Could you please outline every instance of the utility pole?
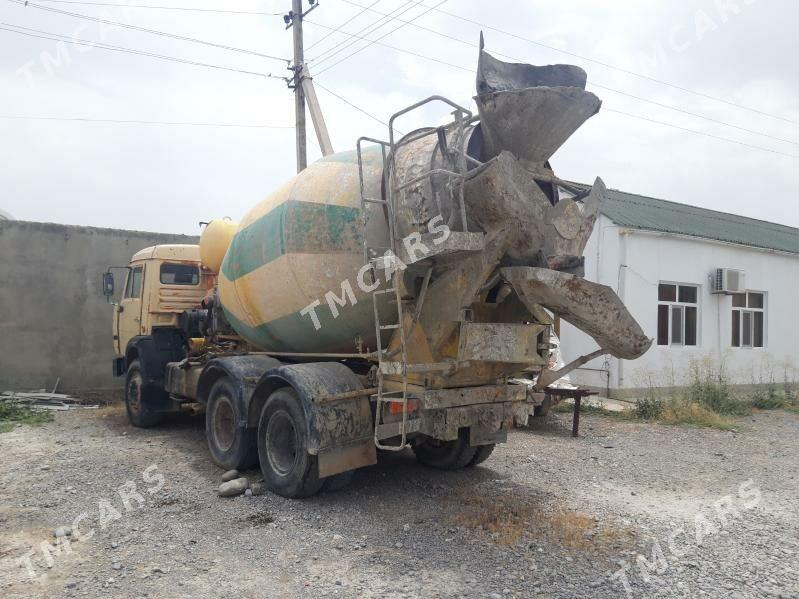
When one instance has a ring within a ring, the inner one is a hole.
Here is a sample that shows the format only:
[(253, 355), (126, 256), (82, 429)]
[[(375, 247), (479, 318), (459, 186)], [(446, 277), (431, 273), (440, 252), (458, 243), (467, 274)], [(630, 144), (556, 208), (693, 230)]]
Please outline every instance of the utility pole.
[(294, 86), (295, 102), (295, 123), (296, 141), (297, 173), (307, 168), (307, 145), (305, 111), (305, 96), (302, 85), (304, 58), (302, 21), (303, 21), (302, 0), (292, 0), (292, 5), (293, 49)]
[(302, 7), (302, 0), (292, 0), (292, 10), (283, 17), (286, 24), (286, 29), (293, 28), (293, 65), (291, 69), (294, 74), (291, 80), (290, 87), (294, 89), (295, 101), (295, 125), (297, 170), (298, 174), (307, 167), (306, 98), (310, 103), (312, 119), (323, 155), (329, 155), (333, 152), (326, 126), (307, 67), (304, 61), (303, 34), (303, 17), (319, 6), (318, 0), (308, 0), (310, 7), (307, 11), (303, 12)]

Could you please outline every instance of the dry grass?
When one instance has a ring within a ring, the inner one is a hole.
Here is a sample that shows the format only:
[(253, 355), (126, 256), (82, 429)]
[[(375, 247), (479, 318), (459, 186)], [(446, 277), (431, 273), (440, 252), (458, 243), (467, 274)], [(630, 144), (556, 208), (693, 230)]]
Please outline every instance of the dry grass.
[(455, 524), (482, 534), (488, 535), (496, 544), (508, 546), (514, 545), (520, 541), (530, 522), (536, 518), (538, 510), (533, 504), (524, 502), (503, 493), (493, 494), (476, 490), (459, 492), (454, 499), (463, 509), (456, 514), (453, 519)]
[(664, 406), (660, 419), (663, 423), (670, 424), (688, 424), (705, 427), (715, 428), (723, 430), (737, 430), (737, 426), (732, 418), (718, 414), (702, 404), (688, 401), (669, 401)]
[(459, 509), (452, 519), (453, 523), (489, 540), (495, 544), (505, 546), (514, 546), (522, 541), (546, 538), (549, 542), (572, 550), (589, 551), (600, 551), (629, 539), (631, 535), (629, 530), (611, 525), (597, 523), (590, 515), (566, 509), (546, 509), (520, 493), (515, 494), (505, 491), (473, 490), (456, 492), (451, 498)]

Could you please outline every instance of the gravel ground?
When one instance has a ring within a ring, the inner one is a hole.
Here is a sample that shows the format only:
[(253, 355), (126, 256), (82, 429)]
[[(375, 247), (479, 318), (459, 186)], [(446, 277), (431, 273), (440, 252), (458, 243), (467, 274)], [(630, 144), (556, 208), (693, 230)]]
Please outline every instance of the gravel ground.
[[(624, 422), (602, 416), (583, 416), (581, 438), (569, 437), (569, 416), (555, 414), (530, 429), (515, 431), (482, 467), (443, 474), (418, 465), (411, 454), (385, 454), (378, 465), (358, 471), (351, 487), (297, 502), (270, 494), (222, 499), (215, 494), (222, 472), (208, 460), (201, 417), (181, 416), (154, 430), (129, 428), (121, 406), (59, 414), (55, 423), (35, 428), (23, 426), (0, 436), (0, 597), (490, 597), (730, 597), (799, 597), (799, 448), (799, 416), (783, 412), (760, 413), (742, 420), (742, 433)], [(58, 526), (76, 526), (58, 555), (50, 548), (50, 567), (43, 552)]]

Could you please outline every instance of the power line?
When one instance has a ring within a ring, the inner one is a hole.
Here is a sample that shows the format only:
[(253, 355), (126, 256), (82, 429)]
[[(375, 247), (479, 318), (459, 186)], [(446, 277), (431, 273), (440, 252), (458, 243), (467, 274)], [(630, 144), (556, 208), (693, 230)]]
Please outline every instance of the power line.
[[(381, 36), (373, 40), (370, 40), (369, 43), (341, 59), (328, 66), (318, 73), (321, 74), (328, 70), (345, 61), (381, 40), (397, 31), (413, 21), (427, 14), (437, 7), (442, 5), (449, 0), (442, 0), (434, 7), (427, 7), (427, 9), (414, 17), (407, 22), (401, 24), (395, 28)], [(419, 1), (412, 9), (422, 3)], [(330, 57), (328, 56), (325, 60)]]
[(10, 2), (46, 11), (110, 25), (153, 34), (183, 41), (187, 41), (223, 49), (252, 55), (264, 58), (276, 60), (288, 63), (289, 59), (269, 55), (250, 50), (215, 43), (200, 39), (178, 35), (119, 22), (68, 11), (58, 9), (37, 4), (23, 0), (7, 0)]
[(589, 85), (634, 99), (643, 102), (702, 119), (717, 124), (736, 129), (751, 134), (757, 135), (777, 141), (799, 146), (799, 142), (794, 141), (743, 127), (690, 111), (682, 109), (678, 107), (638, 96), (595, 83), (589, 82)]
[[(671, 105), (646, 98), (593, 82), (588, 82), (592, 86), (663, 108), (699, 118), (710, 122), (774, 140), (799, 146), (798, 142), (740, 126)], [(374, 41), (374, 43), (396, 51), (448, 66), (462, 71), (473, 72), (473, 69), (387, 44)], [(459, 38), (442, 33), (430, 28), (422, 27), (422, 29), (474, 48), (479, 48), (479, 45)], [(523, 60), (500, 52), (495, 51), (494, 54), (516, 62), (524, 62)], [(319, 76), (346, 58), (345, 58), (316, 73)], [(405, 24), (417, 25), (410, 21), (404, 21)], [(313, 23), (312, 24), (324, 27), (324, 25)], [(353, 36), (362, 39), (367, 39), (359, 36)], [(344, 0), (350, 4), (349, 0)], [(343, 32), (346, 35), (352, 35)]]
[(786, 122), (799, 125), (799, 121), (794, 120), (740, 104), (662, 80), (642, 74), (611, 64), (556, 47), (485, 24), (439, 8), (433, 8), (438, 12), (453, 18), (476, 25), (482, 28), (487, 29), (542, 47), (596, 64), (661, 85), (669, 87), (693, 95), (718, 102), (737, 108)]
[(63, 121), (64, 122), (82, 122), (123, 124), (146, 125), (181, 126), (211, 127), (232, 128), (255, 128), (278, 129), (295, 129), (290, 125), (247, 124), (225, 123), (197, 122), (164, 121), (103, 119), (78, 117), (59, 117), (37, 116), (13, 115), (0, 115), (0, 119), (7, 120)]
[(351, 102), (344, 97), (323, 85), (315, 80), (315, 85), (317, 86), (346, 104), (381, 124), (387, 127), (390, 125), (387, 122), (383, 120)]
[(337, 27), (333, 29), (326, 34), (321, 38), (315, 42), (309, 45), (305, 50), (309, 50), (325, 40), (332, 35), (337, 32), (350, 23), (369, 10), (377, 4), (383, 0), (376, 0), (367, 7), (362, 7), (362, 10), (353, 16), (346, 20)]
[[(473, 68), (465, 67), (409, 50), (378, 41), (374, 41), (373, 43), (380, 46), (399, 52), (458, 69), (470, 72), (474, 72)], [(345, 35), (350, 37), (368, 41), (373, 41), (368, 38), (359, 35), (342, 32)], [(332, 29), (332, 27), (304, 19), (304, 22), (327, 29)]]
[[(734, 107), (793, 124), (799, 124), (799, 121), (794, 120), (740, 104), (675, 84), (631, 71), (627, 69), (559, 48), (485, 24), (439, 8), (434, 8), (435, 11), (489, 30), (557, 52), (561, 53), (615, 70), (687, 93), (729, 105)], [(410, 23), (412, 26), (461, 43), (471, 44), (465, 41), (415, 23)], [(340, 0), (354, 6), (364, 8), (362, 4), (349, 0)], [(385, 14), (375, 9), (368, 9), (379, 15)]]
[(2, 22), (0, 22), (0, 30), (36, 38), (60, 42), (68, 42), (77, 45), (156, 58), (162, 60), (233, 72), (261, 77), (285, 80), (286, 78), (257, 72), (179, 58), (133, 49), (101, 43), (92, 42), (60, 34), (47, 32)]
[(764, 151), (780, 155), (787, 157), (799, 159), (799, 155), (787, 153), (759, 146), (704, 132), (682, 127), (677, 125), (617, 110), (605, 108), (602, 112), (610, 112), (645, 121), (669, 127), (691, 133), (711, 138), (746, 147)]
[[(364, 34), (365, 35), (376, 31), (391, 20), (393, 14), (416, 1), (422, 0), (407, 0), (389, 13), (356, 31), (354, 35)], [(353, 34), (347, 34), (349, 38), (342, 40), (325, 50), (311, 60), (317, 62), (333, 56), (341, 52), (354, 43), (353, 39)], [(327, 28), (331, 30), (336, 28)]]
[(271, 16), (281, 16), (283, 13), (275, 13), (255, 11), (251, 11), (220, 9), (208, 9), (189, 7), (142, 5), (102, 2), (96, 2), (72, 0), (39, 0), (43, 2), (78, 5), (129, 8), (142, 9), (165, 10), (195, 12), (214, 13)]

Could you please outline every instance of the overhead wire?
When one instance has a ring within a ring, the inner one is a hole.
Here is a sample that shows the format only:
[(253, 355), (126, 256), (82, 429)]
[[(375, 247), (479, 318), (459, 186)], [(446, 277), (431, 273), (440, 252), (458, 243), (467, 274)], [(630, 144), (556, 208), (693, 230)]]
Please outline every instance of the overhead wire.
[(43, 2), (76, 5), (143, 9), (163, 10), (211, 13), (251, 15), (266, 16), (282, 16), (282, 12), (270, 12), (221, 9), (212, 9), (189, 7), (183, 7), (164, 5), (148, 5), (106, 2), (99, 2), (76, 0), (39, 0)]
[(82, 117), (61, 117), (39, 116), (15, 115), (0, 115), (0, 119), (5, 120), (61, 121), (66, 122), (80, 122), (147, 125), (180, 126), (210, 127), (231, 128), (255, 128), (278, 129), (294, 129), (294, 125), (271, 125), (267, 124), (231, 123), (197, 122), (169, 121), (160, 121), (129, 119), (105, 119)]
[[(344, 39), (322, 51), (317, 55), (308, 62), (318, 63), (340, 53), (355, 43), (352, 35), (368, 34), (376, 31), (392, 20), (392, 15), (412, 4), (420, 2), (422, 0), (407, 0), (402, 4), (391, 12), (361, 28), (353, 34), (347, 34), (350, 39)], [(303, 22), (310, 22), (307, 18)], [(336, 28), (326, 27), (330, 30)]]
[(473, 24), (479, 27), (493, 31), (557, 52), (561, 53), (612, 69), (647, 81), (672, 88), (693, 95), (728, 105), (733, 107), (793, 124), (799, 125), (799, 121), (748, 106), (702, 92), (637, 72), (622, 67), (537, 41), (457, 14), (435, 7), (434, 10), (449, 17)]
[(336, 92), (328, 88), (319, 82), (315, 82), (315, 85), (346, 104), (377, 122), (387, 127), (390, 125), (385, 121), (376, 116), (365, 109), (355, 104)]
[(784, 152), (724, 137), (705, 132), (687, 128), (677, 125), (658, 120), (613, 109), (604, 108), (602, 112), (608, 112), (623, 115), (628, 117), (661, 125), (687, 132), (746, 147), (792, 158), (799, 159), (799, 155)]
[[(388, 36), (394, 33), (409, 24), (427, 14), (435, 8), (442, 5), (449, 0), (442, 0), (434, 7), (429, 7), (424, 11), (414, 17), (407, 22), (404, 22), (392, 30), (373, 40), (369, 40), (369, 43), (324, 68), (319, 74), (323, 73), (328, 70), (345, 61), (373, 45)], [(413, 8), (421, 4), (419, 1)]]
[[(744, 127), (665, 103), (639, 96), (601, 84), (589, 81), (589, 85), (643, 102), (708, 121), (720, 125), (755, 135), (781, 142), (799, 146), (799, 142)], [(393, 50), (457, 69), (472, 73), (474, 69), (423, 54), (374, 40), (374, 43)], [(474, 48), (479, 48), (478, 44), (445, 34), (429, 28), (423, 27), (423, 29)], [(524, 60), (499, 52), (492, 52), (497, 55), (519, 63)], [(316, 73), (315, 76), (319, 76), (340, 62), (347, 60), (345, 58)], [(409, 20), (404, 24), (415, 24)], [(323, 27), (327, 26), (315, 23), (311, 23)], [(358, 36), (341, 32), (346, 35)]]
[[(470, 72), (474, 72), (473, 68), (464, 67), (460, 65), (439, 59), (420, 53), (395, 46), (379, 41), (374, 41), (373, 43), (380, 46), (402, 53), (406, 54), (462, 70)], [(304, 22), (327, 29), (332, 29), (332, 27), (306, 19), (305, 18)], [(373, 41), (368, 38), (363, 36), (342, 32), (345, 35), (367, 41)]]
[(334, 34), (369, 10), (383, 0), (376, 0), (367, 7), (362, 7), (362, 10), (343, 22), (337, 27), (332, 29), (326, 34), (316, 41), (304, 48), (306, 52), (321, 43)]
[[(91, 42), (63, 35), (0, 22), (0, 30), (32, 37), (57, 41), (68, 41), (73, 44), (144, 56), (186, 64), (258, 76), (285, 80), (286, 78), (273, 75), (196, 61), (163, 55), (155, 53), (95, 42)], [(437, 59), (415, 52), (388, 45), (379, 41), (403, 26), (410, 24), (416, 25), (413, 21), (433, 10), (440, 12), (449, 16), (479, 25), (489, 29), (539, 45), (547, 46), (538, 42), (460, 16), (438, 8), (445, 0), (433, 7), (426, 6), (427, 10), (410, 20), (400, 20), (401, 26), (373, 40), (354, 34), (343, 33), (348, 36), (367, 40), (369, 43), (357, 51), (323, 69), (317, 76), (370, 46), (376, 44), (398, 51), (403, 52), (462, 70), (472, 70), (465, 67)], [(613, 109), (605, 108), (605, 112), (610, 112), (695, 134), (738, 145), (793, 158), (799, 158), (799, 156), (760, 146), (688, 128), (658, 120)], [(672, 106), (637, 96), (618, 90), (597, 84), (592, 85), (613, 92), (628, 96), (635, 99), (694, 116), (722, 125), (732, 127), (747, 132), (766, 136), (776, 140), (799, 145), (792, 141), (772, 136), (741, 127)], [(641, 75), (618, 67), (553, 47), (551, 49), (564, 52), (573, 56), (638, 76), (691, 93), (732, 105), (741, 108), (791, 122), (791, 120), (737, 104), (672, 84)], [(317, 82), (318, 86), (327, 92), (360, 112), (386, 126), (388, 124), (366, 110), (354, 104), (339, 94)], [(109, 5), (109, 3), (77, 2), (70, 0), (58, 0), (62, 4)], [(421, 28), (465, 44), (474, 45), (465, 41), (425, 27), (419, 26)], [(342, 0), (356, 6), (357, 4), (348, 0)], [(286, 60), (278, 57), (270, 57), (281, 61)], [(54, 2), (55, 0), (39, 0), (41, 1)], [(206, 126), (214, 126), (214, 124), (199, 125)], [(186, 41), (195, 41), (189, 37)], [(420, 4), (421, 0), (414, 5), (414, 7)], [(224, 124), (216, 124), (216, 126), (224, 126)], [(85, 17), (92, 18), (85, 15), (77, 15)], [(119, 4), (120, 7), (129, 6)], [(109, 118), (108, 122), (115, 122)], [(171, 33), (165, 35), (172, 37)], [(396, 18), (400, 15), (396, 15), (392, 18)], [(324, 28), (321, 24), (315, 24)], [(148, 30), (152, 32), (156, 30)]]
[(276, 60), (288, 63), (289, 59), (261, 53), (256, 51), (236, 47), (212, 42), (192, 37), (179, 35), (129, 24), (120, 22), (45, 6), (24, 0), (7, 0), (10, 2), (28, 7), (91, 21), (148, 33), (179, 40), (200, 44), (231, 51), (253, 55), (258, 57)]
[(227, 71), (267, 78), (286, 80), (285, 77), (276, 76), (269, 73), (263, 73), (186, 59), (175, 57), (134, 49), (97, 42), (92, 42), (57, 33), (53, 33), (3, 22), (0, 22), (0, 30), (36, 38), (60, 42), (68, 42), (75, 45), (97, 48), (112, 51), (150, 57), (162, 60)]

